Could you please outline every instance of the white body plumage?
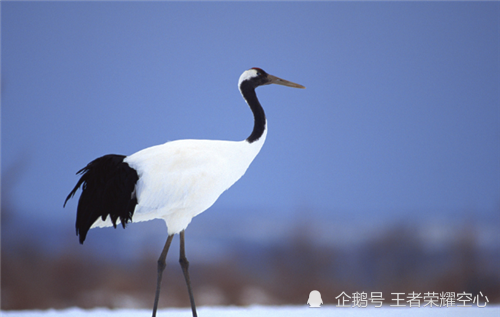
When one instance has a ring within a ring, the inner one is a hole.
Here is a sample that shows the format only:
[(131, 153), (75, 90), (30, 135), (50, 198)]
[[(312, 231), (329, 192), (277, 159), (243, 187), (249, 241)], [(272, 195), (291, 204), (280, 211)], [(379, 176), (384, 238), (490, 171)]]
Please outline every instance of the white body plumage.
[[(137, 203), (132, 220), (135, 222), (146, 221), (159, 218), (165, 220), (168, 228), (168, 235), (176, 234), (187, 228), (192, 218), (212, 206), (221, 194), (242, 177), (264, 144), (267, 133), (267, 128), (264, 133), (257, 141), (250, 143), (245, 141), (195, 140), (178, 140), (147, 148), (125, 158), (124, 162), (137, 171), (139, 179), (135, 187)], [(98, 227), (113, 226), (109, 216), (105, 221), (97, 220), (92, 227)]]

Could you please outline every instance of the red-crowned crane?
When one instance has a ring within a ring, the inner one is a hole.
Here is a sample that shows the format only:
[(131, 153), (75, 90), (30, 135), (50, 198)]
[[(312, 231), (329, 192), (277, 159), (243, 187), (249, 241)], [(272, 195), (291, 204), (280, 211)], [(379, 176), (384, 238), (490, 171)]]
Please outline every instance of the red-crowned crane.
[(82, 192), (77, 206), (76, 230), (80, 243), (84, 242), (89, 229), (96, 227), (117, 226), (120, 222), (124, 228), (129, 221), (140, 222), (159, 218), (165, 220), (168, 230), (168, 237), (158, 261), (156, 290), (152, 316), (156, 316), (163, 270), (166, 265), (166, 257), (174, 234), (180, 234), (180, 263), (187, 285), (193, 317), (197, 315), (188, 272), (189, 263), (185, 257), (184, 232), (192, 218), (209, 208), (223, 192), (233, 185), (245, 172), (264, 144), (267, 133), (267, 125), (264, 111), (257, 98), (255, 89), (261, 85), (276, 84), (297, 88), (305, 87), (268, 74), (260, 68), (250, 68), (240, 76), (238, 85), (241, 93), (254, 115), (254, 127), (249, 137), (243, 141), (201, 140), (178, 140), (147, 148), (128, 156), (110, 154), (96, 159), (80, 170), (81, 178), (67, 197), (65, 203), (82, 187)]

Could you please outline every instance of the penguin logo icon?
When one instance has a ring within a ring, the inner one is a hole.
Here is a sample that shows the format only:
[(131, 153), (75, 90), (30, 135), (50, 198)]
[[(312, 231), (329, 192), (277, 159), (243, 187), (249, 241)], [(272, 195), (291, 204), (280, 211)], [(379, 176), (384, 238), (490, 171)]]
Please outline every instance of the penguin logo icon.
[(310, 308), (320, 308), (323, 303), (320, 292), (316, 290), (314, 290), (310, 292), (308, 301), (306, 302), (308, 303)]

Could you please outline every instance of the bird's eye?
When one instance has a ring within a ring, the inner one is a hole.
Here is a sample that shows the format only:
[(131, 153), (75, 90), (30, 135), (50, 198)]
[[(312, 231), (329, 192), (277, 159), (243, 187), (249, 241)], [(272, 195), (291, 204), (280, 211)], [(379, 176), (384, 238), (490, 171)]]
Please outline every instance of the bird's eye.
[(258, 75), (256, 76), (261, 76), (261, 72), (258, 71), (256, 74)]

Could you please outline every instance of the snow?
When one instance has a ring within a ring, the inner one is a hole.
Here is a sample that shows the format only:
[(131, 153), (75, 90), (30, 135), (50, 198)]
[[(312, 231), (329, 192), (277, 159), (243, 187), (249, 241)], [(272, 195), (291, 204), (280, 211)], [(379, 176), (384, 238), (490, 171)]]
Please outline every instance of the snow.
[[(374, 308), (339, 308), (332, 305), (325, 305), (319, 308), (310, 308), (305, 305), (303, 306), (260, 306), (238, 307), (200, 307), (197, 314), (201, 317), (259, 317), (263, 316), (282, 317), (321, 317), (350, 316), (391, 317), (420, 316), (439, 317), (443, 316), (464, 317), (469, 316), (490, 317), (496, 317), (500, 316), (500, 305), (489, 305), (484, 308), (472, 307), (436, 308), (423, 307), (401, 308), (390, 307)], [(84, 317), (88, 316), (111, 317), (147, 317), (151, 315), (151, 311), (144, 309), (111, 309), (99, 308), (88, 310), (77, 308), (70, 308), (62, 310), (52, 310), (40, 311), (36, 310), (28, 311), (2, 311), (1, 315), (7, 317)], [(158, 317), (191, 317), (191, 310), (188, 308), (170, 308), (168, 309), (162, 309), (158, 311)]]

